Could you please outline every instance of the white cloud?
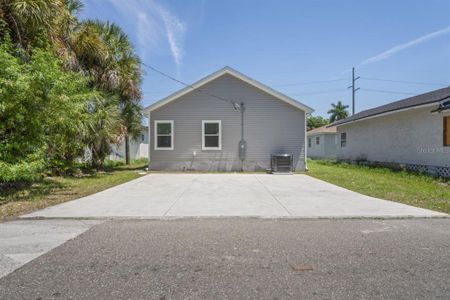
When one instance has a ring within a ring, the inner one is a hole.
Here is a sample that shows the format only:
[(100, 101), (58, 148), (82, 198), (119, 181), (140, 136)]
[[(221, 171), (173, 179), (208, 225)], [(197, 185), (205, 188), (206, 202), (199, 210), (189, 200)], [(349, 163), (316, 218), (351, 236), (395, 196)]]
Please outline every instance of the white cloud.
[(177, 66), (181, 65), (182, 60), (184, 53), (182, 45), (183, 40), (186, 30), (186, 24), (184, 23), (162, 6), (156, 5), (155, 6), (164, 23), (167, 36), (170, 47), (171, 52)]
[(414, 46), (425, 42), (440, 36), (450, 33), (450, 26), (440, 30), (430, 33), (410, 41), (393, 47), (375, 56), (369, 58), (361, 62), (359, 66), (371, 64), (379, 61), (384, 60), (401, 51)]
[(139, 48), (138, 52), (144, 59), (148, 54), (153, 53), (161, 54), (161, 52), (169, 51), (171, 54), (177, 67), (181, 65), (184, 54), (183, 41), (187, 29), (187, 25), (165, 7), (153, 1), (148, 1), (130, 0), (126, 1), (120, 0), (109, 0), (119, 15), (133, 27), (136, 29), (135, 34)]

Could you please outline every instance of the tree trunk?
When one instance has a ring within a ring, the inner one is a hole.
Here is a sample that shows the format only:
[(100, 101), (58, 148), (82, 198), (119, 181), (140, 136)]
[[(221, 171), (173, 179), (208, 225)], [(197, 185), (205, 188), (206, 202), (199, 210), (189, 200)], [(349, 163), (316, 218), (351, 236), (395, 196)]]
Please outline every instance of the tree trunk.
[(126, 165), (130, 165), (130, 159), (129, 138), (127, 134), (125, 137), (125, 155)]

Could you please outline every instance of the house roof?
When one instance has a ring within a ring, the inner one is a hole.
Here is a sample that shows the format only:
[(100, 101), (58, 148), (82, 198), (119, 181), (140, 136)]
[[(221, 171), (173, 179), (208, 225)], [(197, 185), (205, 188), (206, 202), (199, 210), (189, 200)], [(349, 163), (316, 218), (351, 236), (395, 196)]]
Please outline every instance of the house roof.
[(329, 127), (328, 128), (327, 125), (324, 126), (310, 130), (307, 133), (308, 136), (318, 134), (333, 134), (337, 132), (336, 126)]
[(449, 87), (443, 88), (401, 100), (377, 107), (370, 109), (362, 111), (354, 115), (342, 120), (340, 120), (329, 125), (330, 126), (342, 125), (348, 123), (367, 118), (387, 113), (408, 109), (440, 102), (441, 101), (450, 98), (450, 85)]
[(312, 113), (314, 110), (306, 105), (303, 104), (294, 99), (275, 90), (235, 70), (230, 67), (225, 67), (184, 88), (156, 102), (149, 106), (144, 109), (144, 113), (148, 113), (179, 98), (180, 97), (194, 90), (198, 89), (204, 85), (226, 74), (233, 76), (263, 91), (271, 95), (276, 98), (281, 100), (295, 107), (308, 113)]

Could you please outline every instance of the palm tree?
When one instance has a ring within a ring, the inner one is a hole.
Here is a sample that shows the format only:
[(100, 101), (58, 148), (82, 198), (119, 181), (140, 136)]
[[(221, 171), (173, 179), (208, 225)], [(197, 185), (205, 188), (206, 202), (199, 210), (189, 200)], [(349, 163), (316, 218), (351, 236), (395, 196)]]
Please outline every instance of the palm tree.
[(139, 58), (136, 55), (127, 35), (114, 23), (95, 21), (94, 23), (102, 39), (107, 47), (106, 65), (105, 66), (102, 83), (106, 84), (106, 88), (115, 92), (119, 97), (119, 106), (121, 114), (122, 124), (122, 130), (121, 134), (125, 142), (125, 148), (126, 164), (130, 164), (129, 145), (129, 139), (138, 137), (141, 130), (141, 106), (140, 102), (142, 95), (140, 88), (142, 81), (142, 72)]
[[(44, 36), (51, 40), (55, 38), (59, 29), (56, 16), (60, 16), (65, 14), (66, 5), (64, 0), (0, 0), (0, 17), (6, 24), (10, 35), (14, 43), (23, 49), (27, 49), (32, 46), (42, 42), (42, 37)], [(0, 34), (5, 34), (5, 31)]]
[(348, 105), (344, 105), (341, 101), (338, 101), (337, 104), (332, 103), (332, 109), (331, 109), (326, 113), (331, 114), (330, 118), (330, 122), (332, 123), (339, 120), (347, 118), (349, 114), (348, 110), (347, 112)]
[(84, 140), (91, 152), (91, 160), (93, 168), (103, 168), (105, 158), (111, 151), (110, 144), (114, 142), (120, 126), (120, 121), (118, 107), (114, 97), (105, 98), (100, 96), (92, 100), (87, 108), (88, 112), (88, 117), (82, 124), (83, 128), (82, 129)]
[(141, 104), (140, 102), (142, 95), (140, 87), (142, 82), (142, 73), (140, 61), (131, 44), (128, 37), (121, 28), (113, 23), (97, 21), (85, 21), (77, 29), (73, 42), (73, 46), (78, 62), (93, 80), (94, 86), (109, 95), (113, 95), (118, 97), (118, 106), (120, 113), (120, 118), (122, 126), (118, 127), (117, 137), (116, 141), (120, 143), (125, 140), (126, 163), (130, 164), (129, 145), (129, 138), (138, 138), (141, 128)]

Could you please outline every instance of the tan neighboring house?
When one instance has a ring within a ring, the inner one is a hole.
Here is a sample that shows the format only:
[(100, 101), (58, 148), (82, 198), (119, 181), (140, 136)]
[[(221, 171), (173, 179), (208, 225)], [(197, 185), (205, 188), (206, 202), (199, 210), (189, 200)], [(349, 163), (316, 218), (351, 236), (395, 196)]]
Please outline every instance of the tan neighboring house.
[(323, 126), (318, 128), (313, 129), (307, 132), (308, 142), (308, 147), (307, 156), (312, 158), (329, 159), (336, 159), (337, 151), (337, 134), (335, 125), (331, 127)]
[(337, 121), (331, 125), (337, 127), (338, 142), (337, 155), (338, 160), (372, 162), (395, 165), (411, 170), (425, 172), (444, 177), (450, 177), (450, 87), (447, 87), (363, 111), (343, 120)]

